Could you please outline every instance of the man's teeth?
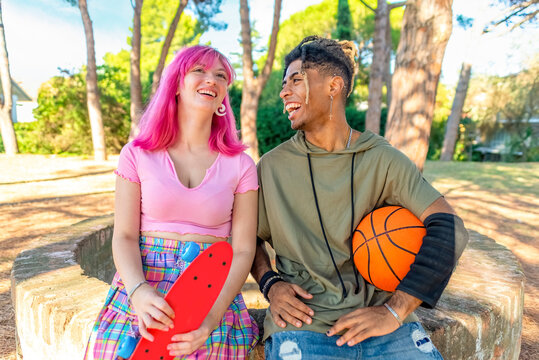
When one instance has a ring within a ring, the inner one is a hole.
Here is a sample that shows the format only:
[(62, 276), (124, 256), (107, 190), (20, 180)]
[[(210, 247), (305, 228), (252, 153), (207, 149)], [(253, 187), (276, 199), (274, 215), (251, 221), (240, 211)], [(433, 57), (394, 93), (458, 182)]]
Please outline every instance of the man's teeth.
[(291, 112), (292, 112), (300, 108), (301, 106), (298, 104), (287, 104), (286, 107), (286, 111)]
[(212, 97), (216, 97), (216, 93), (212, 91), (206, 90), (200, 90), (198, 91), (200, 94), (204, 94), (212, 96)]

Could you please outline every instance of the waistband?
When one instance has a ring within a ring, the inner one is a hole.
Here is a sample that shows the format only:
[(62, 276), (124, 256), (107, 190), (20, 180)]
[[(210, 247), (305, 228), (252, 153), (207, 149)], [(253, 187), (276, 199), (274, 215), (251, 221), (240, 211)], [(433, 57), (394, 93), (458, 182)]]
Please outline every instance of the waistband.
[[(139, 238), (139, 245), (141, 250), (163, 252), (161, 251), (180, 253), (184, 247), (187, 243), (187, 242), (171, 239), (161, 238), (141, 235)], [(213, 244), (211, 243), (196, 242), (200, 247), (202, 251), (206, 249)]]

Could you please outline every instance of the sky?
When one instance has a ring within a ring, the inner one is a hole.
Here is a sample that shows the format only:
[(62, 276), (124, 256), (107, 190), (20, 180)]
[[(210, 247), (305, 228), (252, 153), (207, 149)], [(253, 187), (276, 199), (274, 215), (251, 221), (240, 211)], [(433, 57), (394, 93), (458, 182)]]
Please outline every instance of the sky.
[[(64, 0), (3, 0), (2, 5), (2, 13), (4, 24), (12, 77), (32, 96), (36, 96), (39, 85), (55, 75), (60, 74), (58, 68), (74, 70), (79, 68), (86, 63), (86, 47), (82, 23), (78, 7), (71, 6)], [(518, 72), (527, 58), (539, 52), (539, 42), (532, 39), (539, 34), (537, 25), (508, 32), (502, 28), (491, 34), (472, 37), (472, 30), (463, 30), (454, 23), (453, 31), (446, 49), (442, 70), (442, 82), (451, 86), (456, 84), (460, 67), (464, 60), (471, 61), (474, 74), (480, 73), (502, 75)], [(133, 11), (130, 0), (88, 0), (89, 12), (93, 22), (97, 60), (101, 64), (103, 55), (108, 52), (117, 52), (121, 49), (129, 49), (127, 41), (132, 23)], [(226, 55), (240, 51), (238, 40), (240, 31), (239, 10), (239, 0), (223, 0), (222, 12), (215, 19), (229, 23), (226, 31), (210, 31), (202, 36), (202, 42), (208, 41)], [(499, 12), (496, 8), (489, 6), (490, 0), (453, 0), (453, 17), (459, 14), (474, 18), (477, 23), (484, 23), (489, 19), (494, 18)], [(273, 10), (273, 0), (250, 0), (251, 19), (255, 21), (257, 29), (266, 40), (271, 32)], [(281, 21), (286, 20), (292, 14), (314, 4), (320, 3), (322, 0), (283, 0)]]

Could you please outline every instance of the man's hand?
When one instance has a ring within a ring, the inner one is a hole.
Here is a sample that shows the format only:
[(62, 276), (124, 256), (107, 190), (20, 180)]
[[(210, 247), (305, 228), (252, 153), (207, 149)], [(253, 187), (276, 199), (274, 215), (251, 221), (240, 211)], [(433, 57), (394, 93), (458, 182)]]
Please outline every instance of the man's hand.
[(314, 311), (296, 297), (299, 295), (305, 299), (311, 299), (313, 296), (297, 285), (288, 283), (284, 281), (279, 281), (272, 285), (268, 293), (268, 297), (270, 301), (270, 309), (274, 322), (281, 327), (285, 329), (286, 325), (285, 321), (299, 328), (301, 327), (303, 323), (311, 324)]
[[(337, 340), (337, 345), (340, 346), (347, 343), (350, 347), (370, 337), (386, 335), (394, 331), (399, 328), (399, 322), (391, 312), (384, 305), (380, 306), (361, 308), (347, 314), (339, 318), (335, 324), (328, 330), (327, 335), (332, 336), (346, 329), (346, 333)], [(416, 309), (423, 302), (417, 298), (397, 289), (387, 303), (399, 316), (403, 320)]]
[(335, 324), (327, 333), (328, 336), (332, 336), (346, 329), (346, 333), (337, 340), (337, 345), (341, 346), (345, 343), (352, 346), (370, 337), (386, 335), (394, 331), (399, 327), (399, 323), (384, 305), (380, 306), (368, 307), (358, 309), (339, 318)]

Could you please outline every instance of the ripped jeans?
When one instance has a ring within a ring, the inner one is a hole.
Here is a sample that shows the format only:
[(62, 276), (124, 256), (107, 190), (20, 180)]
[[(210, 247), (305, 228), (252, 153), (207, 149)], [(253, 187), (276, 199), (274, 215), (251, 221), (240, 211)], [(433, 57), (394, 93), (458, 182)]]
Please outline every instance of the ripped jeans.
[(351, 347), (347, 345), (337, 346), (336, 342), (339, 336), (328, 337), (324, 334), (310, 331), (286, 331), (274, 333), (265, 343), (265, 357), (269, 360), (277, 359), (282, 360), (327, 360), (336, 359), (379, 360), (412, 360), (443, 359), (441, 355), (432, 342), (419, 322), (412, 322), (403, 325), (392, 333), (382, 336), (369, 338)]

